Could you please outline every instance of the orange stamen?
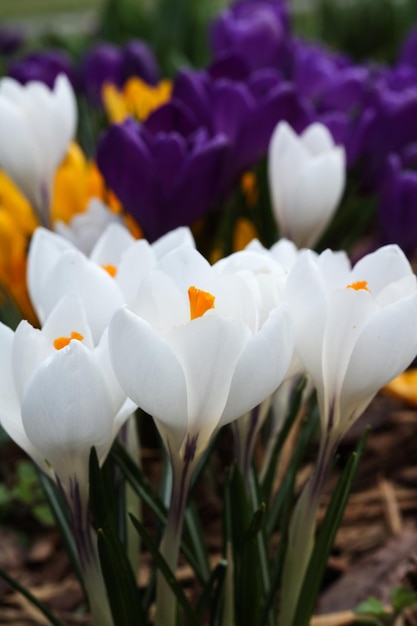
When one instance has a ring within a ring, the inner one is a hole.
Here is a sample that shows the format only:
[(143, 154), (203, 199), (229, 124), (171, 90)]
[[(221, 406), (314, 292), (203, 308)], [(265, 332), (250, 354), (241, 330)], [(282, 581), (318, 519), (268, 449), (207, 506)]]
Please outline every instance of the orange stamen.
[(114, 265), (110, 264), (106, 264), (108, 265), (102, 265), (102, 268), (108, 272), (111, 277), (115, 277), (117, 273), (117, 269)]
[(59, 350), (63, 348), (69, 344), (71, 340), (75, 340), (82, 341), (84, 337), (80, 333), (73, 331), (70, 337), (64, 337), (64, 336), (56, 338), (53, 343), (55, 349)]
[(371, 292), (370, 291), (368, 287), (368, 282), (365, 280), (361, 281), (358, 281), (347, 285), (347, 288), (349, 288), (353, 289), (357, 291), (362, 290), (367, 290), (365, 291)]
[(188, 293), (190, 305), (190, 316), (191, 320), (193, 320), (204, 315), (207, 310), (214, 308), (215, 296), (208, 292), (199, 289), (193, 286), (188, 288)]

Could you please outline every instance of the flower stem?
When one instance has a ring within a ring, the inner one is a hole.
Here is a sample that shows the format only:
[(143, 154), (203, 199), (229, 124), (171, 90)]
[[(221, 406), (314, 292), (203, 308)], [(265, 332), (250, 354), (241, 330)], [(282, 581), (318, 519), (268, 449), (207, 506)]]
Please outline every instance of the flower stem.
[[(187, 461), (187, 460), (182, 463), (172, 463), (173, 477), (170, 505), (166, 528), (160, 546), (160, 552), (173, 572), (175, 573), (178, 561), (182, 530), (183, 526), (185, 509), (192, 471), (194, 465), (193, 460)], [(158, 571), (157, 581), (156, 604), (156, 613), (155, 626), (175, 626), (176, 622), (176, 599), (163, 574)]]
[(316, 465), (295, 506), (290, 523), (287, 547), (283, 569), (281, 595), (281, 605), (278, 626), (294, 626), (293, 622), (299, 597), (310, 558), (314, 547), (317, 516), (322, 490), (327, 477), (337, 444), (331, 437), (327, 437), (321, 444)]

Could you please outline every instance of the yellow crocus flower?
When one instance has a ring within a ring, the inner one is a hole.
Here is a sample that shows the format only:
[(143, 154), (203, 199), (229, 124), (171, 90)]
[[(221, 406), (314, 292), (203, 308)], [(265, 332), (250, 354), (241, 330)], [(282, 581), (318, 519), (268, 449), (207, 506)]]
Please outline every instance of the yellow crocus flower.
[(114, 123), (120, 123), (129, 116), (132, 116), (143, 122), (150, 114), (154, 110), (168, 101), (171, 96), (172, 90), (172, 83), (168, 80), (162, 80), (156, 86), (150, 85), (135, 76), (127, 80), (121, 91), (116, 86), (108, 82), (103, 86), (102, 95), (103, 102), (109, 118)]

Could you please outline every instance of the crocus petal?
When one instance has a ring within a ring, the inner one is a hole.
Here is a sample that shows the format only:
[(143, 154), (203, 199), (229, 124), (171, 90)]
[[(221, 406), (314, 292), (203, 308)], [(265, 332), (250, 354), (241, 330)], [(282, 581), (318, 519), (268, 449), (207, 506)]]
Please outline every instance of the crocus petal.
[[(286, 300), (289, 303), (294, 324), (295, 334), (295, 348), (305, 368), (310, 374), (316, 386), (320, 389), (322, 378), (322, 343), (325, 329), (326, 317), (326, 304), (325, 286), (320, 273), (314, 260), (314, 255), (308, 251), (300, 255), (289, 274), (285, 288)], [(305, 306), (308, 301), (309, 307)]]
[(87, 317), (81, 298), (78, 294), (72, 293), (64, 295), (50, 314), (42, 328), (43, 335), (49, 340), (52, 345), (57, 338), (62, 337), (70, 337), (73, 332), (80, 334), (84, 345), (90, 349), (94, 347), (92, 336)]
[(235, 368), (249, 335), (249, 331), (245, 325), (235, 321), (213, 316), (203, 316), (186, 325), (174, 327), (166, 336), (167, 341), (175, 352), (184, 372), (187, 389), (187, 412), (188, 416), (187, 435), (192, 438), (198, 434), (197, 449), (205, 446), (216, 428), (224, 409)]
[(22, 320), (15, 331), (11, 364), (12, 368), (14, 381), (17, 393), (22, 402), (26, 387), (33, 375), (41, 364), (55, 353), (53, 345), (41, 331), (32, 327), (27, 321)]
[(117, 223), (113, 223), (108, 226), (94, 247), (90, 255), (90, 259), (99, 265), (112, 265), (118, 267), (123, 253), (131, 247), (135, 241), (134, 237), (130, 233), (127, 228)]
[[(417, 334), (415, 321), (417, 314), (417, 292), (379, 311), (364, 329), (356, 343), (345, 379), (341, 399), (341, 414), (351, 418), (349, 423), (366, 408), (366, 406), (378, 390), (403, 371), (410, 363), (417, 353)], [(369, 366), (369, 354), (372, 354), (372, 367)]]
[(37, 461), (40, 458), (38, 453), (28, 438), (24, 429), (21, 416), (20, 403), (16, 390), (12, 374), (12, 360), (13, 340), (14, 334), (12, 330), (4, 324), (0, 323), (0, 423), (14, 442), (24, 450), (28, 454)]
[(342, 149), (336, 148), (332, 152), (318, 157), (311, 161), (299, 174), (292, 198), (288, 198), (288, 204), (285, 208), (292, 238), (298, 247), (311, 247), (320, 238), (338, 205), (341, 198), (344, 186), (344, 153)]
[(45, 289), (42, 298), (42, 310), (38, 312), (43, 320), (52, 310), (58, 301), (66, 294), (71, 292), (79, 294), (85, 308), (95, 343), (98, 342), (104, 330), (108, 325), (113, 314), (123, 303), (122, 295), (113, 278), (102, 268), (91, 262), (81, 253), (74, 249), (65, 252), (51, 270), (48, 276), (48, 284)]
[(28, 263), (27, 278), (30, 297), (35, 309), (42, 319), (46, 318), (43, 310), (42, 297), (44, 287), (45, 275), (49, 268), (53, 267), (64, 251), (74, 248), (72, 244), (67, 240), (43, 227), (39, 227), (35, 231), (32, 237), (28, 255)]
[(29, 384), (22, 402), (22, 417), (25, 430), (30, 440), (52, 467), (61, 481), (65, 482), (71, 479), (76, 471), (83, 471), (84, 475), (77, 478), (86, 480), (88, 473), (88, 460), (91, 447), (96, 447), (99, 457), (103, 457), (110, 447), (114, 416), (104, 378), (91, 356), (91, 352), (78, 341), (71, 341), (69, 345), (56, 353), (54, 357), (46, 361), (35, 373)]
[(317, 123), (312, 123), (301, 135), (303, 144), (306, 146), (311, 155), (315, 156), (332, 150), (334, 146), (334, 142), (332, 136), (327, 128), (323, 124)]
[[(160, 419), (165, 426), (176, 433), (180, 443), (185, 433), (187, 409), (187, 392), (184, 371), (176, 355), (166, 341), (155, 332), (149, 324), (126, 309), (121, 309), (114, 315), (109, 328), (109, 341), (110, 353), (115, 373), (126, 394), (140, 407), (154, 417)], [(132, 349), (132, 346), (140, 346), (140, 349)]]
[(410, 266), (408, 261), (402, 250), (397, 245), (387, 245), (367, 255), (358, 261), (352, 271), (352, 282), (366, 278), (370, 290), (375, 296), (385, 287), (390, 283), (399, 280), (409, 273)]
[(293, 353), (294, 341), (291, 317), (287, 305), (282, 305), (272, 311), (260, 330), (248, 342), (237, 364), (233, 378), (228, 399), (219, 425), (223, 425), (239, 417), (259, 404), (275, 391), (282, 381), (289, 367)]

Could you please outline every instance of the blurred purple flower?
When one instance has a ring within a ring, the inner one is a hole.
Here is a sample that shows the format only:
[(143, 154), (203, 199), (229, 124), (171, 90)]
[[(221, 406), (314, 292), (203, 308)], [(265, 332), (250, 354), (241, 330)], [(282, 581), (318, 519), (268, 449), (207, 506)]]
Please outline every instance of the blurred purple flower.
[(268, 67), (279, 68), (285, 63), (288, 50), (289, 14), (285, 3), (280, 0), (242, 0), (233, 4), (222, 12), (212, 23), (209, 33), (210, 46), (215, 59), (233, 54), (242, 57), (247, 63), (251, 71)]
[(197, 126), (185, 108), (178, 103), (170, 103), (159, 108), (149, 119), (145, 126), (130, 119), (121, 124), (111, 126), (100, 139), (97, 154), (97, 163), (108, 185), (116, 194), (127, 211), (137, 220), (149, 241), (153, 241), (165, 233), (181, 225), (190, 225), (207, 212), (216, 200), (218, 193), (218, 182), (223, 168), (227, 142), (220, 135), (210, 136), (206, 129)]
[(400, 50), (398, 62), (400, 64), (407, 65), (417, 69), (417, 26), (414, 26), (411, 30), (403, 43), (401, 50)]
[(24, 39), (23, 34), (19, 30), (3, 26), (0, 26), (0, 55), (4, 55), (6, 56), (11, 55), (17, 52), (23, 43)]
[(108, 43), (99, 43), (93, 46), (86, 54), (81, 65), (81, 86), (88, 99), (97, 106), (101, 103), (101, 93), (104, 82), (109, 82), (121, 88), (129, 77), (135, 76), (141, 78), (149, 84), (156, 84), (160, 78), (158, 65), (152, 51), (146, 43), (138, 40), (132, 40), (120, 48)]
[(176, 77), (173, 90), (173, 101), (181, 102), (192, 115), (196, 125), (206, 128), (210, 135), (221, 134), (227, 141), (229, 147), (220, 184), (221, 194), (227, 195), (247, 168), (253, 167), (266, 153), (270, 138), (277, 123), (282, 120), (288, 121), (298, 132), (304, 129), (312, 120), (312, 112), (306, 102), (299, 98), (293, 86), (283, 80), (281, 75), (277, 70), (265, 69), (251, 73), (245, 82), (219, 77), (215, 79), (207, 72), (182, 71)]
[(23, 57), (12, 62), (9, 67), (7, 74), (22, 84), (36, 80), (44, 83), (52, 90), (56, 79), (59, 74), (65, 74), (76, 89), (76, 78), (75, 69), (68, 55), (60, 50), (51, 50), (41, 50), (30, 53)]
[[(381, 244), (396, 243), (401, 247), (407, 256), (412, 257), (417, 249), (417, 170), (406, 169), (406, 159), (402, 159), (398, 154), (391, 154), (387, 158), (381, 179), (378, 208), (379, 237)], [(414, 168), (417, 164), (417, 147), (415, 143), (408, 155), (414, 152)]]

